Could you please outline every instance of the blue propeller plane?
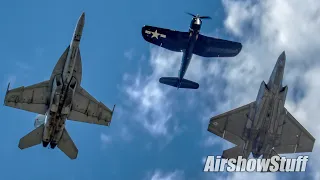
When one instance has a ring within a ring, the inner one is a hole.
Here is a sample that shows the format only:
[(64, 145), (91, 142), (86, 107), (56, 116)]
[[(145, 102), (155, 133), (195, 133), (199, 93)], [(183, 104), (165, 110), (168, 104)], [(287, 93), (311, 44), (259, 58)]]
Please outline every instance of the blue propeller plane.
[(190, 26), (189, 32), (184, 32), (156, 27), (145, 25), (142, 29), (142, 35), (144, 39), (148, 42), (159, 46), (172, 51), (179, 52), (183, 52), (182, 63), (177, 77), (161, 77), (159, 80), (160, 83), (168, 85), (179, 88), (198, 89), (200, 84), (183, 78), (189, 65), (191, 58), (193, 54), (204, 57), (233, 57), (239, 54), (242, 48), (242, 44), (237, 42), (229, 41), (205, 36), (200, 34), (202, 19), (212, 19), (208, 16), (204, 16), (194, 15), (190, 13), (186, 13), (193, 16)]

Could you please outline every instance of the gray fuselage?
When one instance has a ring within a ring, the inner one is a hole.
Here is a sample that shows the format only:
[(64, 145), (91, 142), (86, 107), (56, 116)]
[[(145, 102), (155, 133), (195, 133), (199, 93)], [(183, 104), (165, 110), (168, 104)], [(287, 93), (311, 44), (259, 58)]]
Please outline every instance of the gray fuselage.
[[(45, 122), (45, 126), (43, 134), (43, 146), (47, 147), (46, 146), (50, 143), (51, 148), (54, 148), (58, 143), (61, 138), (63, 130), (65, 127), (65, 122), (71, 109), (73, 96), (76, 89), (81, 83), (81, 75), (81, 70), (78, 76), (75, 75), (76, 71), (77, 60), (80, 58), (79, 46), (81, 38), (84, 25), (85, 17), (84, 12), (80, 17), (77, 24), (69, 47), (68, 47), (66, 56), (64, 61), (59, 61), (53, 71), (50, 79), (51, 83), (51, 97), (49, 101), (50, 103), (46, 115)], [(65, 62), (59, 69), (59, 62)]]
[(287, 90), (288, 90), (287, 86), (283, 87), (282, 82), (285, 64), (285, 53), (283, 52), (279, 57), (271, 75), (268, 84), (263, 81), (261, 84), (255, 105), (251, 109), (248, 115), (248, 119), (244, 133), (245, 133), (246, 141), (244, 151), (248, 153), (252, 152), (254, 158), (259, 158), (262, 154), (264, 157), (269, 155), (273, 147), (277, 146), (280, 142), (280, 138), (282, 131), (281, 125), (284, 121), (284, 106), (286, 98)]

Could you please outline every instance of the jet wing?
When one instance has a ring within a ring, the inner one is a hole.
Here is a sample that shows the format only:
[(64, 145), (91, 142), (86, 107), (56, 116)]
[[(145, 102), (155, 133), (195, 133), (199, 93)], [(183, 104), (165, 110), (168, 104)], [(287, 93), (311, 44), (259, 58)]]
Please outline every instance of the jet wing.
[(150, 43), (154, 44), (172, 51), (179, 52), (187, 48), (189, 37), (189, 33), (185, 32), (183, 32), (167, 29), (157, 27), (149, 26), (144, 26), (142, 29), (142, 35), (145, 40)]
[(50, 95), (49, 86), (49, 81), (45, 81), (40, 83), (25, 87), (24, 86), (17, 88), (9, 90), (9, 84), (4, 101), (4, 105), (15, 108), (44, 115), (46, 113), (48, 106), (48, 100)]
[(73, 103), (71, 111), (68, 117), (69, 121), (70, 120), (89, 123), (108, 126), (110, 125), (114, 109), (112, 111), (102, 103), (97, 101), (94, 97), (93, 97), (85, 90), (80, 86), (79, 86), (75, 93), (74, 97), (73, 98)]
[(199, 56), (206, 57), (233, 57), (237, 55), (238, 55), (242, 48), (242, 44), (240, 43), (226, 40), (209, 37), (199, 34), (199, 35), (194, 48), (193, 53)]
[(312, 152), (315, 141), (315, 138), (297, 121), (285, 108), (285, 117), (280, 141), (280, 145), (274, 148), (275, 151), (280, 154), (291, 153), (293, 153)]
[(254, 102), (248, 104), (230, 111), (211, 118), (210, 121), (208, 128), (208, 131), (222, 138), (227, 140), (232, 143), (236, 145), (242, 145), (244, 140), (243, 139), (243, 132), (245, 128), (251, 106), (254, 105)]

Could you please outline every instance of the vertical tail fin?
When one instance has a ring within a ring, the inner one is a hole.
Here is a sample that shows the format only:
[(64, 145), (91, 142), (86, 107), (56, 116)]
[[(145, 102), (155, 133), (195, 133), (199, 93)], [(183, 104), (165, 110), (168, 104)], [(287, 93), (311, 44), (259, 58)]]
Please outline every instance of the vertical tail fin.
[(21, 149), (25, 149), (39, 144), (42, 142), (43, 133), (44, 129), (44, 125), (42, 123), (42, 125), (38, 127), (28, 134), (24, 136), (24, 137), (20, 139), (18, 147)]
[(62, 136), (59, 142), (58, 143), (57, 147), (63, 152), (71, 159), (76, 159), (78, 154), (78, 150), (68, 133), (66, 129), (64, 129)]

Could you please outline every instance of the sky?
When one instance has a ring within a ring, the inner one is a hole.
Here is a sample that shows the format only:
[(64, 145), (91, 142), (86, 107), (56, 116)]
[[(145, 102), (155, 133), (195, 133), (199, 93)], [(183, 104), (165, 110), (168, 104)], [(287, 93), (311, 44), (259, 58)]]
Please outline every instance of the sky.
[[(320, 125), (319, 116), (320, 64), (317, 56), (320, 51), (320, 10), (320, 2), (315, 0), (300, 1), (296, 0), (271, 0), (259, 1), (251, 0), (193, 1), (189, 0), (135, 1), (122, 0), (114, 1), (66, 1), (58, 0), (53, 2), (12, 0), (0, 2), (0, 56), (1, 60), (0, 73), (0, 98), (2, 102), (9, 81), (12, 88), (31, 85), (49, 79), (54, 66), (65, 49), (69, 44), (77, 21), (82, 12), (86, 12), (86, 20), (80, 47), (82, 59), (83, 71), (81, 86), (97, 99), (109, 107), (117, 105), (110, 127), (67, 121), (66, 127), (71, 137), (79, 150), (78, 158), (72, 161), (58, 149), (47, 149), (40, 145), (23, 150), (18, 149), (19, 139), (34, 129), (33, 125), (36, 114), (3, 106), (0, 108), (1, 120), (0, 143), (0, 179), (78, 179), (103, 179), (172, 180), (221, 179), (238, 180), (251, 178), (268, 179), (320, 179), (318, 155), (320, 151), (320, 144), (316, 141), (313, 153), (305, 153), (310, 156), (306, 173), (203, 173), (204, 158), (209, 155), (221, 155), (223, 150), (233, 146), (229, 143), (208, 132), (207, 127), (211, 117), (255, 100), (261, 81), (267, 81), (278, 56), (285, 50), (287, 59), (284, 82), (289, 87), (285, 106), (302, 125), (317, 139), (320, 135)], [(177, 76), (182, 54), (171, 52), (149, 44), (142, 39), (141, 29), (144, 24), (184, 31), (188, 30), (191, 19), (185, 12), (211, 16), (214, 20), (204, 20), (201, 33), (205, 35), (237, 41), (243, 43), (243, 49), (236, 58), (205, 58), (194, 56), (185, 77), (200, 84), (199, 90), (176, 89), (159, 83), (158, 79), (163, 76)]]

